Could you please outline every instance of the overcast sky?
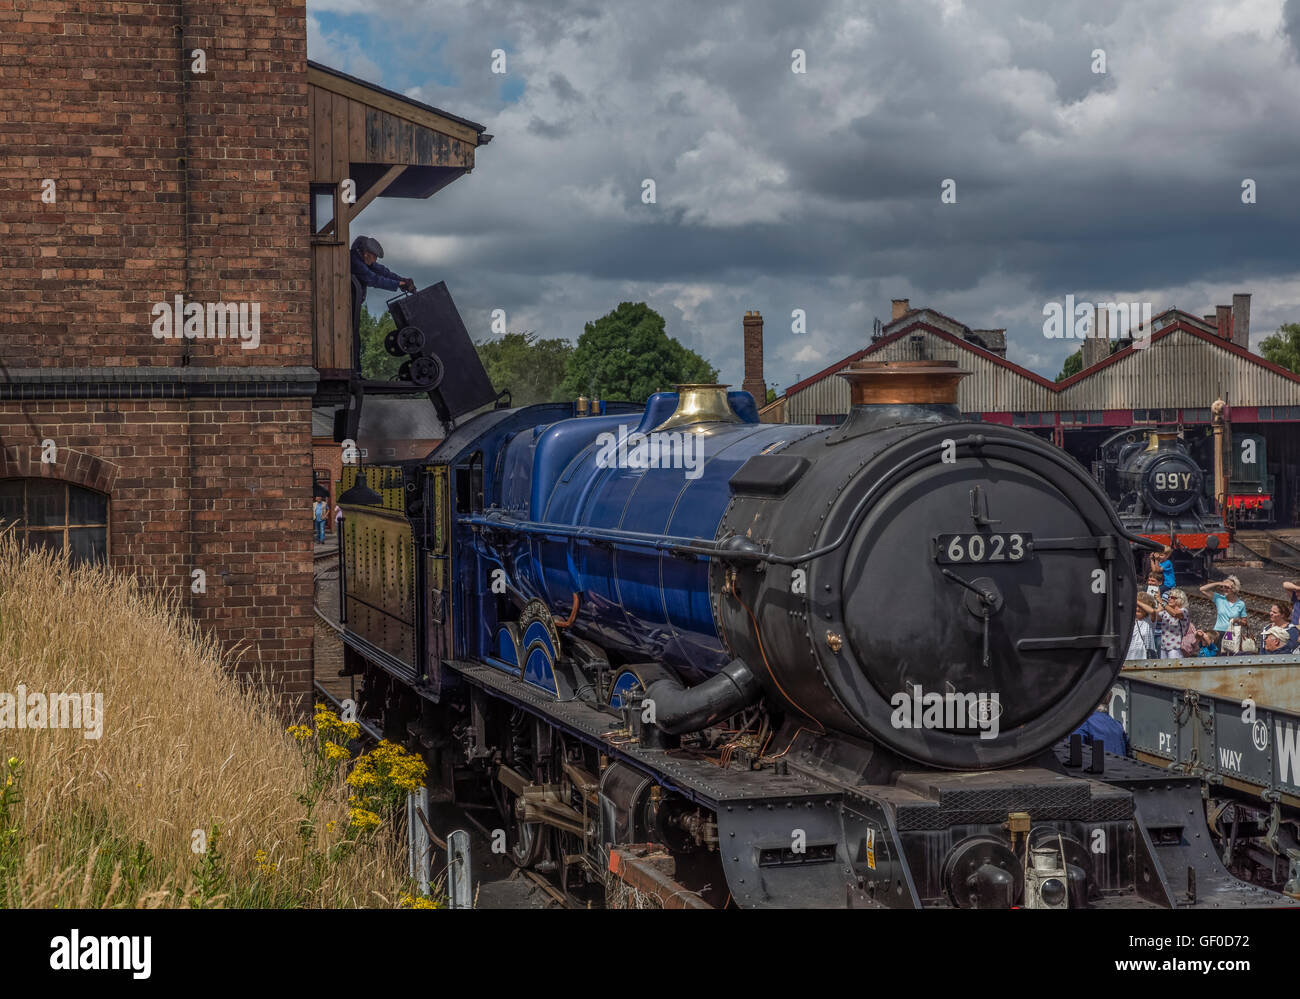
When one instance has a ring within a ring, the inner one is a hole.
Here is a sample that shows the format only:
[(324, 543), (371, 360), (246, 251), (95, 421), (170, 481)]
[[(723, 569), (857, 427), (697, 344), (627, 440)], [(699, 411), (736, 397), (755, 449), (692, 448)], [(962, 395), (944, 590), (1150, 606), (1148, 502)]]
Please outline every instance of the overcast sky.
[[(765, 315), (766, 380), (781, 389), (867, 344), (875, 317), (888, 321), (891, 297), (937, 309), (975, 328), (1008, 328), (1008, 358), (1052, 378), (1075, 343), (1043, 338), (1043, 306), (1072, 294), (1079, 300), (1138, 300), (1203, 314), (1238, 291), (1252, 292), (1252, 347), (1282, 322), (1300, 321), (1300, 0), (1057, 0), (905, 0), (864, 3), (776, 0), (731, 5), (690, 0), (557, 2), (477, 0), (308, 0), (308, 57), (486, 125), (494, 140), (477, 154), (477, 169), (426, 201), (379, 199), (353, 229), (381, 238), (389, 267), (424, 284), (445, 279), (475, 339), (488, 339), (491, 309), (506, 309), (509, 328), (576, 340), (586, 323), (626, 300), (646, 301), (666, 318), (669, 333), (719, 366), (722, 381), (740, 385), (742, 313), (755, 308)], [(940, 203), (943, 180), (956, 181), (956, 204)], [(507, 52), (506, 75), (492, 73), (492, 50)], [(807, 312), (807, 333), (790, 332), (794, 309)], [(1241, 203), (1246, 178), (1257, 184), (1257, 204)], [(641, 202), (646, 178), (655, 181), (657, 204)], [(792, 72), (794, 49), (806, 52), (806, 74)], [(1092, 72), (1096, 49), (1105, 51), (1105, 73)]]

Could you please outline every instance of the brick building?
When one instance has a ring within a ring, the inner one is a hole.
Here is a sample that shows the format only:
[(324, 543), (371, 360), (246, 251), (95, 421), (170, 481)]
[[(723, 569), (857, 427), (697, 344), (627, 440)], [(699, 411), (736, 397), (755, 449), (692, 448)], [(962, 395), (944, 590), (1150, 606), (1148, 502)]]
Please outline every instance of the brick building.
[[(264, 669), (291, 708), (310, 691), (312, 671), (312, 562), (310, 545), (311, 403), (317, 377), (312, 358), (310, 237), (307, 200), (309, 141), (304, 2), (0, 2), (0, 275), (0, 511), (30, 542), (71, 547), (76, 557), (98, 557), (157, 586), (177, 589), (196, 618), (228, 644), (247, 642), (240, 669)], [(174, 330), (165, 314), (180, 296), (182, 309)], [(225, 337), (160, 336), (170, 332), (225, 332)], [(205, 573), (206, 592), (192, 592), (193, 571)]]
[(101, 559), (153, 586), (176, 590), (192, 614), (229, 646), (244, 646), (239, 669), (258, 672), (294, 711), (311, 693), (313, 675), (311, 512), (313, 477), (313, 406), (338, 407), (348, 400), (352, 297), (348, 265), (349, 224), (378, 197), (426, 198), (473, 168), (475, 149), (491, 139), (482, 126), (306, 60), (305, 1), (0, 2), (0, 516), (28, 543), (71, 549), (74, 559)]

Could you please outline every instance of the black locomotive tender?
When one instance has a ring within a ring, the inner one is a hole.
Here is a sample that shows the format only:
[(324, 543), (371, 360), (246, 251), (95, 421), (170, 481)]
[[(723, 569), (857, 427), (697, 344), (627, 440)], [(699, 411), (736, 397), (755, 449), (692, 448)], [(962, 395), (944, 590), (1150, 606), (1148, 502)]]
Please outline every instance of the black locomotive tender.
[[(427, 459), (346, 472), (343, 596), (347, 666), (364, 676), (360, 709), (390, 736), (422, 749), (444, 794), (473, 807), (496, 807), (516, 864), (557, 873), (567, 891), (600, 900), (615, 883), (674, 906), (958, 908), (1289, 905), (1288, 899), (1233, 879), (1208, 844), (1199, 780), (1062, 740), (1109, 694), (1125, 655), (1136, 594), (1130, 536), (1096, 482), (1062, 451), (1013, 428), (962, 422), (954, 402), (961, 371), (940, 361), (862, 364), (849, 371), (853, 411), (839, 428), (760, 424), (750, 396), (701, 385), (654, 396), (646, 406), (586, 403), (486, 409), (463, 422)], [(700, 472), (600, 460), (602, 434), (636, 444), (658, 435), (666, 441), (698, 439), (705, 457)], [(474, 357), (444, 290), (402, 300), (402, 327), (440, 326), (435, 336), (403, 335), (404, 349), (457, 340), (457, 370)], [(481, 371), (448, 371), (459, 393), (455, 406), (426, 382), (439, 408), (454, 420), (496, 398)]]

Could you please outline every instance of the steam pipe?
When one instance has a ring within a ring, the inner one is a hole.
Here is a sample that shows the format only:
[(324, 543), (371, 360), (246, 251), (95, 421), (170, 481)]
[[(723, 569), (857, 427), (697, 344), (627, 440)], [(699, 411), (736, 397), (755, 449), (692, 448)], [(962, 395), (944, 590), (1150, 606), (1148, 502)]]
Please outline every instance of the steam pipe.
[(641, 664), (633, 668), (641, 683), (646, 701), (653, 702), (654, 724), (662, 731), (673, 736), (698, 731), (718, 722), (755, 703), (762, 694), (762, 688), (748, 667), (740, 659), (734, 659), (718, 673), (696, 685), (688, 687), (674, 674), (658, 664)]

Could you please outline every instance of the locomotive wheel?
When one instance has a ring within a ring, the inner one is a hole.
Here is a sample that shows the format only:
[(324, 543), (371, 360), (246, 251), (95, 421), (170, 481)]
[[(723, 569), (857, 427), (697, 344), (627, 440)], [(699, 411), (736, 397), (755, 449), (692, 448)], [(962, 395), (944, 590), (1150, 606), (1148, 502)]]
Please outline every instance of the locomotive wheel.
[[(583, 838), (561, 829), (553, 829), (553, 854), (559, 865), (559, 878), (561, 890), (579, 900), (590, 904), (598, 901), (603, 895), (603, 886), (593, 886), (586, 874), (589, 869), (583, 861), (568, 862), (565, 858), (583, 854), (585, 848)], [(566, 755), (563, 737), (557, 734), (553, 755), (551, 781), (559, 785), (562, 800), (581, 812), (580, 793), (563, 769)]]
[[(492, 796), (502, 820), (510, 859), (520, 868), (530, 868), (541, 859), (548, 839), (545, 828), (539, 823), (522, 822), (518, 817), (519, 797), (501, 782), (494, 771), (490, 780)], [(536, 780), (536, 770), (532, 762), (535, 757), (535, 748), (532, 741), (532, 726), (521, 711), (510, 718), (504, 754), (504, 763), (531, 783)]]
[[(520, 868), (530, 868), (541, 859), (546, 843), (545, 828), (539, 823), (522, 822), (517, 815), (518, 797), (494, 776), (492, 782), (492, 794), (503, 823), (509, 858)], [(532, 780), (531, 774), (516, 770)]]

